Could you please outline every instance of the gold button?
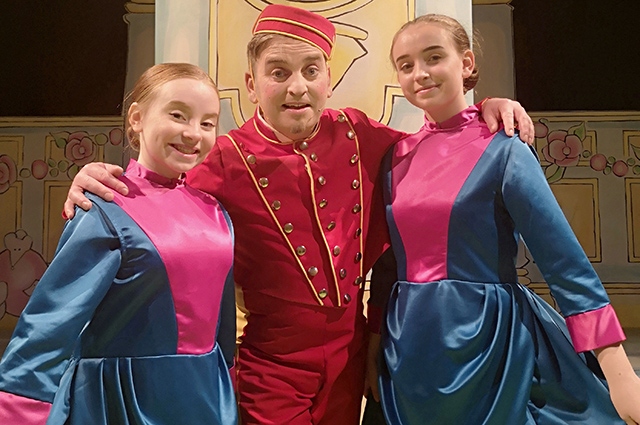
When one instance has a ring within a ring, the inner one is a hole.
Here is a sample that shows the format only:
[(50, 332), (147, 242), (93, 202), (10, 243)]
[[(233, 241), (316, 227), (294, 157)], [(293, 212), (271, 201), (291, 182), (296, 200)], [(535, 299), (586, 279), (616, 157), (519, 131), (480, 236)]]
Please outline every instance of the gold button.
[(345, 117), (343, 115), (339, 115), (337, 119), (338, 119), (339, 122), (343, 122), (345, 121)]
[(259, 184), (262, 188), (266, 188), (267, 187), (269, 183), (268, 178), (264, 177), (263, 177), (259, 179)]
[(339, 246), (334, 246), (333, 250), (333, 254), (334, 256), (338, 256), (340, 254), (341, 250)]
[(323, 176), (319, 176), (321, 177), (318, 177), (318, 182), (320, 185), (324, 185), (326, 184), (326, 180)]
[(306, 252), (306, 247), (302, 245), (296, 248), (296, 252), (298, 256), (303, 256)]
[(320, 209), (321, 208), (325, 208), (327, 206), (328, 202), (326, 199), (322, 199), (319, 204)]
[(314, 266), (312, 266), (307, 270), (309, 275), (312, 277), (314, 277), (318, 272), (318, 268)]
[(343, 298), (344, 298), (344, 303), (346, 304), (350, 303), (351, 299), (351, 296), (349, 294), (345, 294)]
[(331, 231), (332, 230), (336, 227), (336, 223), (335, 221), (331, 221), (327, 226), (327, 230)]
[(254, 164), (256, 163), (256, 159), (255, 155), (251, 154), (247, 156), (246, 159), (249, 164)]
[(353, 213), (357, 213), (361, 211), (361, 206), (360, 204), (356, 204), (352, 209)]
[(326, 298), (328, 294), (328, 291), (326, 289), (322, 289), (318, 292), (318, 296), (322, 299)]
[(340, 269), (339, 274), (341, 279), (347, 278), (346, 277), (347, 273), (346, 269), (342, 268), (344, 269)]
[(359, 156), (356, 154), (355, 154), (351, 157), (350, 162), (353, 164), (357, 163), (359, 160)]
[(360, 185), (360, 182), (358, 180), (354, 180), (352, 183), (352, 188), (354, 189), (358, 189)]
[(355, 286), (359, 286), (363, 283), (364, 279), (362, 276), (358, 276), (354, 281), (353, 285)]
[(293, 231), (293, 227), (292, 223), (287, 223), (283, 226), (285, 233), (289, 234)]
[(356, 252), (355, 258), (355, 262), (360, 262), (360, 261), (362, 258), (362, 253), (358, 252), (357, 254)]
[(351, 130), (347, 132), (347, 137), (350, 139), (354, 139), (355, 137), (355, 133)]
[(314, 153), (313, 152), (310, 156), (310, 159), (315, 162), (317, 162), (318, 158), (316, 154)]
[(309, 146), (307, 142), (306, 141), (302, 141), (304, 142), (301, 142), (299, 146), (300, 150), (306, 150)]
[(361, 233), (362, 233), (362, 229), (360, 228), (358, 228), (355, 233), (354, 237), (356, 238), (360, 237)]
[(281, 207), (281, 202), (278, 200), (274, 200), (271, 204), (271, 208), (275, 211), (279, 210)]

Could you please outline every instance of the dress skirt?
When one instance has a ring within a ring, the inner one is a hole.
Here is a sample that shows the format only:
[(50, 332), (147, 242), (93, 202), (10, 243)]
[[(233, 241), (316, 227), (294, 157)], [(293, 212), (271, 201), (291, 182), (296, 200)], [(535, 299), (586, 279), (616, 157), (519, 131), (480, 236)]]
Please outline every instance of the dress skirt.
[(551, 424), (624, 424), (617, 414), (611, 402), (608, 390), (595, 356), (590, 352), (579, 354), (575, 352), (563, 318), (548, 304), (529, 289), (517, 283), (478, 283), (453, 280), (442, 280), (426, 283), (396, 282), (389, 302), (381, 364), (380, 389), (387, 419), (390, 424), (486, 425)]
[(211, 352), (203, 355), (166, 355), (142, 357), (86, 358), (72, 360), (61, 380), (60, 388), (56, 394), (47, 424), (109, 424), (132, 425), (178, 424), (235, 425), (237, 421), (237, 410), (233, 387), (224, 358), (217, 343)]

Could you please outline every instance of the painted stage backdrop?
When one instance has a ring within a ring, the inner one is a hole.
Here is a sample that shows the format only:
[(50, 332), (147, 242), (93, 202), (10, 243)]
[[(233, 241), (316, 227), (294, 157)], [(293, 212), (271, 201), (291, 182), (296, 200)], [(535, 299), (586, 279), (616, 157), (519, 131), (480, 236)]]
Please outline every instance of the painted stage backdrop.
[(54, 255), (58, 240), (65, 222), (61, 215), (62, 207), (71, 180), (82, 166), (92, 161), (108, 161), (121, 163), (123, 139), (122, 121), (117, 118), (111, 119), (40, 119), (0, 119), (0, 218), (0, 332), (11, 330), (32, 292)]
[[(624, 325), (640, 327), (640, 111), (531, 113), (536, 125), (536, 148), (549, 183), (588, 256), (603, 280)], [(122, 164), (124, 160), (122, 122), (121, 117), (49, 118), (0, 118), (0, 339), (10, 333), (22, 309), (53, 256), (64, 222), (60, 211), (70, 182), (81, 166), (97, 159)], [(338, 34), (335, 53), (331, 63), (334, 92), (329, 107), (354, 106), (388, 125), (408, 131), (416, 130), (422, 122), (421, 114), (401, 97), (388, 57), (389, 44), (396, 29), (403, 23), (425, 11), (408, 0), (319, 0), (279, 2), (297, 5), (322, 14), (335, 24)], [(221, 132), (238, 127), (253, 114), (253, 106), (247, 99), (243, 76), (247, 68), (245, 49), (254, 19), (269, 2), (265, 0), (222, 0), (207, 2), (210, 19), (208, 36), (209, 50), (208, 69), (219, 85), (222, 98)], [(482, 17), (475, 29), (485, 29), (484, 57), (492, 60), (480, 65), (486, 70), (482, 78), (491, 80), (490, 93), (479, 87), (475, 98), (482, 98), (488, 95), (513, 96), (513, 56), (509, 40), (512, 32), (508, 1), (474, 2), (474, 18)], [(129, 59), (144, 57), (139, 52), (154, 51), (153, 38), (148, 36), (153, 20), (153, 0), (128, 2), (130, 28)], [(520, 280), (553, 302), (529, 252), (523, 248), (518, 259)], [(127, 82), (134, 81), (149, 63), (128, 62)]]

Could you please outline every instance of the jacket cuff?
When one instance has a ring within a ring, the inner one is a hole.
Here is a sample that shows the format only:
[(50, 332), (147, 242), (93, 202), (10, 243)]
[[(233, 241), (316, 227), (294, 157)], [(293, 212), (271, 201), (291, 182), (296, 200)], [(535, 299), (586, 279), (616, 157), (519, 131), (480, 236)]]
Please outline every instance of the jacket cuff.
[(0, 424), (5, 425), (36, 425), (45, 424), (49, 415), (52, 405), (51, 403), (41, 401), (1, 391), (0, 392)]
[(567, 317), (566, 323), (574, 345), (575, 349), (578, 353), (592, 350), (604, 347), (624, 341), (626, 338), (613, 308), (609, 303), (605, 307)]

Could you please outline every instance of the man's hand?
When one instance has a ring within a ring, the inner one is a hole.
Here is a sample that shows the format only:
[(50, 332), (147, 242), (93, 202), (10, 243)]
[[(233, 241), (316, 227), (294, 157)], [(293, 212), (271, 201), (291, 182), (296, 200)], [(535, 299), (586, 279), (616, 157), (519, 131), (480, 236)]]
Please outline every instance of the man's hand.
[(519, 102), (513, 100), (500, 98), (489, 98), (482, 103), (482, 115), (491, 132), (496, 132), (500, 126), (500, 122), (504, 124), (505, 133), (510, 137), (514, 135), (514, 130), (517, 124), (520, 138), (527, 144), (532, 145), (534, 141), (534, 126), (531, 119)]
[(101, 163), (91, 163), (84, 166), (75, 177), (69, 190), (67, 199), (64, 204), (63, 212), (64, 216), (70, 219), (74, 217), (74, 205), (77, 205), (84, 210), (89, 210), (92, 204), (84, 194), (84, 191), (89, 191), (99, 196), (107, 201), (112, 201), (114, 197), (112, 189), (124, 195), (128, 194), (128, 189), (126, 185), (116, 178), (123, 174), (123, 169), (116, 165)]

